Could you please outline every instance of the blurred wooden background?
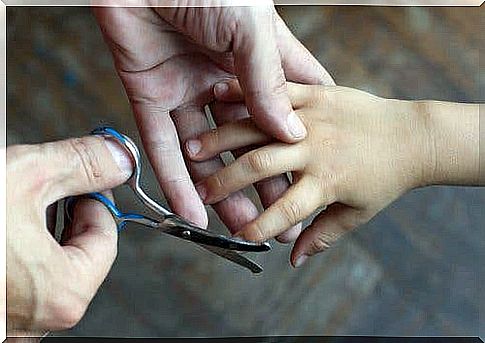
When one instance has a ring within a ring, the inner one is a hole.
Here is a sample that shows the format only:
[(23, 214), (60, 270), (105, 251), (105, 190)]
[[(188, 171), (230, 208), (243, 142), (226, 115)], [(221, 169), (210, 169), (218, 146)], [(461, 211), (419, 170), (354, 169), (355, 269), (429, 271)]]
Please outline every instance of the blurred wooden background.
[[(272, 253), (256, 257), (265, 267), (263, 275), (255, 276), (186, 243), (133, 227), (120, 236), (118, 257), (111, 272), (81, 323), (72, 330), (56, 335), (130, 336), (338, 335), (477, 335), (485, 329), (483, 314), (485, 304), (480, 279), (483, 274), (485, 205), (485, 191), (473, 188), (435, 187), (410, 193), (392, 205), (371, 222), (347, 237), (327, 253), (314, 258), (299, 271), (288, 266), (289, 247), (275, 244)], [(484, 8), (422, 8), (289, 6), (278, 9), (293, 32), (327, 68), (339, 84), (370, 91), (382, 96), (411, 99), (428, 98), (455, 101), (484, 102), (485, 76), (479, 62), (479, 49), (483, 49)], [(88, 8), (63, 7), (41, 8), (11, 8), (7, 10), (8, 88), (7, 144), (31, 143), (82, 135), (101, 123), (113, 125), (139, 140), (126, 97), (112, 66), (111, 57)], [(128, 191), (119, 191), (118, 201), (122, 207), (135, 206)], [(147, 183), (155, 194), (161, 195), (151, 174)], [(212, 214), (212, 225), (220, 225)]]

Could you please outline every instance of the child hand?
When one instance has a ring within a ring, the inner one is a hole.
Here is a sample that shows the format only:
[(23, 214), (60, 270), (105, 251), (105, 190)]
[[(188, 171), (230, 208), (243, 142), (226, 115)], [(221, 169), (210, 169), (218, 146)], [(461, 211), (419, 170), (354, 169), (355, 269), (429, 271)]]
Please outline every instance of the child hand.
[[(382, 209), (406, 191), (422, 185), (429, 177), (427, 164), (431, 159), (432, 152), (428, 151), (430, 135), (427, 129), (427, 116), (421, 115), (416, 110), (417, 103), (380, 98), (361, 91), (343, 87), (310, 86), (288, 83), (287, 87), (294, 109), (305, 124), (308, 134), (305, 140), (294, 144), (275, 142), (256, 127), (250, 119), (224, 125), (199, 137), (202, 148), (199, 153), (191, 158), (196, 161), (202, 161), (213, 157), (222, 152), (247, 146), (267, 144), (240, 157), (232, 164), (210, 176), (197, 185), (198, 191), (206, 204), (214, 204), (236, 191), (263, 179), (286, 172), (292, 172), (293, 184), (285, 194), (257, 218), (240, 231), (239, 235), (248, 240), (264, 241), (280, 234), (292, 226), (302, 221), (323, 206), (327, 207), (298, 238), (292, 252), (291, 261), (294, 266), (300, 266), (306, 258), (329, 247), (343, 234), (368, 221)], [(243, 96), (238, 84), (234, 80), (226, 93), (218, 100), (229, 101), (242, 101)]]

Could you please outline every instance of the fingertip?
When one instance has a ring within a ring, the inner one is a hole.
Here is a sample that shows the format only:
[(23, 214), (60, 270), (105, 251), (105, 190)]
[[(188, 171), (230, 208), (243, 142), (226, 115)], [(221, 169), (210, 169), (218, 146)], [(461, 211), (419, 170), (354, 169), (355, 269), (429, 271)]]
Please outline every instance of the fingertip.
[(305, 254), (302, 254), (297, 257), (296, 257), (292, 263), (294, 268), (300, 268), (307, 260), (309, 256)]
[[(283, 99), (276, 99), (271, 102), (272, 106), (269, 107), (265, 104), (254, 104), (249, 107), (253, 116), (253, 118), (259, 128), (263, 129), (268, 134), (283, 142), (291, 144), (299, 142), (306, 138), (307, 134), (307, 129), (298, 115), (288, 102), (288, 106), (281, 106)], [(255, 110), (259, 107), (264, 109), (262, 110)]]
[(293, 242), (296, 241), (300, 234), (302, 230), (302, 225), (301, 223), (299, 224), (294, 226), (278, 236), (276, 238), (277, 241), (283, 244), (288, 244)]
[(185, 209), (178, 214), (186, 220), (198, 227), (203, 229), (207, 229), (208, 223), (208, 217), (207, 212), (204, 207), (203, 205), (199, 208), (196, 207)]
[(213, 174), (202, 181), (196, 184), (195, 187), (200, 198), (204, 205), (213, 205), (222, 201), (226, 199), (231, 193), (219, 193), (215, 187), (215, 185), (219, 185), (220, 183), (219, 179)]
[(287, 118), (287, 124), (288, 130), (292, 139), (295, 141), (299, 141), (303, 140), (306, 136), (307, 132), (306, 128), (303, 123), (294, 110), (292, 110), (289, 114)]
[(202, 142), (198, 139), (190, 139), (186, 141), (185, 146), (185, 150), (187, 154), (191, 159), (196, 161), (201, 159), (197, 156), (201, 153), (202, 149)]
[(238, 232), (236, 233), (235, 237), (237, 237), (247, 241), (255, 242), (260, 243), (266, 241), (267, 239), (263, 233), (258, 227), (254, 225), (255, 221), (253, 221), (244, 227)]
[(290, 256), (290, 263), (294, 268), (298, 268), (302, 266), (311, 255), (307, 252), (302, 244), (302, 236), (300, 236), (296, 241), (292, 249)]
[[(207, 212), (196, 188), (192, 185), (182, 185), (184, 186), (177, 189), (170, 189), (170, 192), (165, 192), (165, 197), (172, 212), (180, 216), (191, 223), (202, 228), (206, 228), (208, 224), (208, 217)], [(172, 194), (178, 194), (175, 198)]]
[(189, 217), (193, 219), (189, 219), (192, 223), (199, 227), (203, 229), (207, 229), (208, 225), (208, 217), (206, 212), (204, 209), (204, 214), (200, 214), (200, 212), (194, 213), (189, 216)]
[(182, 208), (178, 207), (175, 212), (191, 223), (203, 229), (206, 229), (208, 225), (208, 215), (203, 203), (199, 198), (194, 201), (188, 201), (181, 203), (184, 205)]

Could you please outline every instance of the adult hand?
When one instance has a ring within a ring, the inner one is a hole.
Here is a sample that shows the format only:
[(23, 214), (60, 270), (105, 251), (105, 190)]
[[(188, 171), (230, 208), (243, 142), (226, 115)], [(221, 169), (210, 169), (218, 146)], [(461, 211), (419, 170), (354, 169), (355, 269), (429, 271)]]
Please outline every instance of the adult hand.
[[(204, 107), (214, 99), (214, 85), (237, 76), (242, 85), (249, 111), (260, 127), (269, 134), (287, 142), (295, 142), (304, 138), (306, 132), (293, 112), (286, 91), (285, 78), (301, 83), (324, 84), (334, 83), (327, 72), (295, 38), (286, 27), (272, 5), (252, 7), (239, 7), (105, 8), (95, 8), (95, 13), (106, 40), (112, 50), (117, 70), (129, 97), (146, 151), (162, 189), (172, 209), (187, 219), (203, 227), (207, 227), (207, 214), (193, 184), (224, 166), (219, 158), (199, 163), (187, 161), (188, 171), (179, 144), (209, 129)], [(235, 232), (258, 215), (255, 205), (239, 191), (213, 207), (231, 231)], [(285, 177), (280, 176), (261, 185), (258, 189), (264, 206), (271, 204), (290, 185)], [(226, 111), (222, 107), (213, 112), (217, 123), (248, 115), (243, 106)], [(111, 1), (109, 5), (116, 5), (116, 1)]]
[(132, 167), (130, 158), (118, 143), (99, 137), (91, 137), (34, 145), (20, 145), (7, 148), (7, 322), (8, 336), (42, 336), (45, 332), (70, 328), (78, 322), (110, 269), (117, 252), (117, 234), (115, 224), (109, 212), (100, 204), (92, 200), (81, 200), (75, 204), (72, 221), (64, 230), (61, 244), (57, 242), (50, 231), (55, 227), (55, 222), (46, 212), (50, 205), (65, 197), (89, 192), (106, 190), (125, 182), (131, 174)]

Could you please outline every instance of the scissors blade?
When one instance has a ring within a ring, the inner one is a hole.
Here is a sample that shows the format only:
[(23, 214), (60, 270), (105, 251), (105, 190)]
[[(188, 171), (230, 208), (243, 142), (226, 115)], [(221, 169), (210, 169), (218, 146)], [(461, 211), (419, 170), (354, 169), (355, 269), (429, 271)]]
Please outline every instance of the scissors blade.
[(243, 267), (248, 269), (254, 273), (260, 273), (263, 271), (262, 267), (245, 257), (232, 250), (228, 250), (214, 246), (205, 245), (200, 243), (196, 243), (201, 247), (217, 255), (233, 262)]
[(246, 241), (233, 237), (229, 237), (202, 229), (191, 224), (179, 216), (173, 215), (167, 215), (161, 222), (159, 228), (165, 233), (187, 240), (207, 246), (211, 246), (231, 250), (254, 252), (260, 252), (269, 251), (271, 247), (268, 242), (260, 243)]

